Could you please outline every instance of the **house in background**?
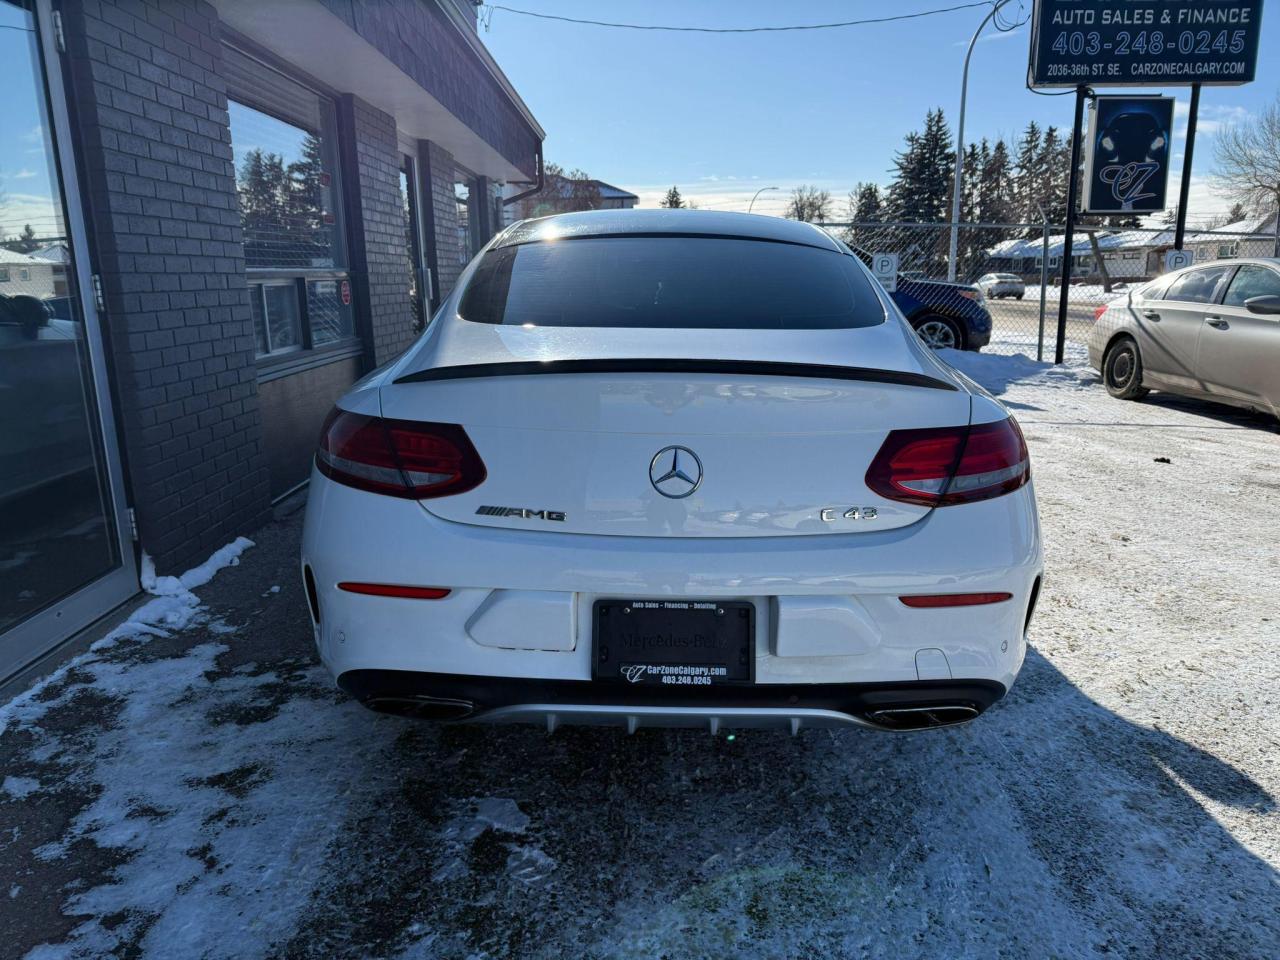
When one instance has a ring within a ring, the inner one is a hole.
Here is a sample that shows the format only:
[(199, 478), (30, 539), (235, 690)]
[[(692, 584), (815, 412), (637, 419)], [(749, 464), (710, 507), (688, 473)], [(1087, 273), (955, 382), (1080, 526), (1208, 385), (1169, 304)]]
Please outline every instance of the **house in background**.
[(503, 195), (528, 189), (539, 180), (543, 130), (479, 37), (474, 3), (458, 0), (0, 0), (0, 53), (12, 78), (4, 108), (15, 129), (34, 131), (25, 161), (55, 170), (44, 198), (53, 221), (42, 257), (0, 251), (0, 293), (29, 292), (46, 305), (20, 301), (0, 319), (0, 374), (7, 391), (0, 415), (0, 475), (22, 468), (23, 482), (0, 489), (0, 609), (0, 680), (26, 668), (65, 638), (138, 593), (141, 550), (165, 573), (181, 571), (270, 518), (273, 502), (307, 482), (322, 419), (347, 386), (412, 343), (472, 256), (504, 222)]
[(639, 199), (637, 195), (597, 179), (576, 179), (553, 173), (547, 176), (543, 188), (538, 192), (506, 206), (505, 222), (509, 224), (521, 220), (561, 213), (600, 209), (627, 209), (634, 208)]
[(1196, 262), (1241, 257), (1271, 257), (1275, 255), (1276, 213), (1248, 218), (1212, 230), (1187, 234), (1185, 246), (1194, 251)]
[(31, 255), (0, 247), (0, 296), (10, 297), (20, 295), (34, 296), (42, 300), (65, 295), (65, 289), (58, 293), (55, 275), (55, 264)]

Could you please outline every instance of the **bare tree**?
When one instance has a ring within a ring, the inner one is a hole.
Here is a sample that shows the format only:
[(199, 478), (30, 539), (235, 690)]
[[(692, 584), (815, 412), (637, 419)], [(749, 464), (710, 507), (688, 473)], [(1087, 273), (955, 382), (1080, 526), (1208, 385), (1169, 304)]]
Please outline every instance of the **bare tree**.
[(1219, 131), (1216, 138), (1214, 175), (1220, 191), (1235, 201), (1264, 213), (1271, 208), (1276, 211), (1273, 255), (1280, 256), (1280, 94), (1275, 101), (1264, 108), (1256, 118), (1245, 122), (1228, 125)]
[(544, 168), (544, 186), (540, 191), (521, 201), (517, 213), (520, 219), (545, 216), (558, 213), (598, 209), (601, 205), (601, 196), (598, 182), (591, 179), (587, 173), (579, 169), (567, 172), (557, 164), (547, 163)]
[(829, 191), (820, 189), (814, 186), (802, 185), (793, 189), (785, 214), (786, 218), (810, 222), (823, 222), (830, 216), (832, 199)]

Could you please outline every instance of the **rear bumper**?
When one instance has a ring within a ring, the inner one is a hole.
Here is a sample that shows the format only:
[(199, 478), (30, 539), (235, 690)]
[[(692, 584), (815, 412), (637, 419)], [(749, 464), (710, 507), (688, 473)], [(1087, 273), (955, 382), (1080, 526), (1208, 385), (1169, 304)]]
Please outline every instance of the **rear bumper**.
[[(312, 586), (317, 650), (327, 669), (364, 700), (374, 693), (352, 686), (360, 677), (409, 678), (408, 696), (436, 696), (431, 689), (414, 690), (420, 679), (443, 676), (490, 684), (489, 692), (462, 698), (529, 719), (558, 711), (562, 720), (594, 718), (651, 702), (608, 702), (625, 689), (592, 683), (592, 603), (601, 598), (745, 599), (755, 607), (754, 702), (729, 704), (740, 710), (765, 711), (768, 724), (789, 724), (799, 704), (838, 715), (824, 719), (847, 723), (866, 719), (857, 697), (875, 689), (914, 690), (918, 683), (994, 684), (1001, 692), (1011, 686), (1025, 656), (1025, 631), (1043, 565), (1032, 486), (993, 500), (940, 510), (905, 528), (865, 534), (723, 539), (593, 536), (483, 527), (440, 520), (416, 503), (354, 490), (313, 474), (301, 561)], [(912, 610), (898, 599), (903, 594), (1008, 592), (1011, 599), (990, 605)], [(358, 595), (337, 588), (343, 580), (448, 588), (449, 596), (435, 601)], [(540, 691), (492, 698), (504, 679), (553, 683), (559, 711), (543, 710)], [(663, 715), (699, 725), (712, 719), (695, 700)]]
[(722, 727), (771, 727), (791, 729), (853, 725), (888, 730), (918, 730), (952, 725), (975, 718), (1006, 694), (1004, 685), (990, 680), (919, 681), (904, 683), (786, 684), (727, 686), (691, 691), (633, 687), (617, 682), (551, 680), (471, 676), (395, 670), (361, 669), (340, 674), (337, 685), (371, 710), (431, 720), (545, 723), (550, 730), (563, 722), (622, 726), (632, 731), (642, 726), (705, 727), (714, 733)]

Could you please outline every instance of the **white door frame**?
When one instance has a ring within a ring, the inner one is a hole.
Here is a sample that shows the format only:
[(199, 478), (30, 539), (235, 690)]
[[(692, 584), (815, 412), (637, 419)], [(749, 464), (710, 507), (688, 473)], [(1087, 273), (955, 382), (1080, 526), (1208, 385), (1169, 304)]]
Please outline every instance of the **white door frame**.
[(50, 0), (34, 0), (41, 64), (52, 131), (54, 157), (75, 271), (77, 300), (84, 319), (84, 332), (96, 411), (96, 427), (101, 448), (105, 481), (121, 564), (112, 570), (0, 635), (0, 681), (17, 673), (140, 591), (137, 564), (132, 538), (105, 358), (104, 342), (91, 292), (94, 286), (67, 109)]

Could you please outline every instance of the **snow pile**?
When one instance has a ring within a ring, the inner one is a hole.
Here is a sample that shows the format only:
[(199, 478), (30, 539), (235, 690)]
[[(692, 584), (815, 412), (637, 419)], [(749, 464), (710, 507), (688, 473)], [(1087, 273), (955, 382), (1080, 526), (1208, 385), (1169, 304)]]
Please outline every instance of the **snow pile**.
[(91, 651), (107, 650), (123, 639), (170, 636), (170, 631), (187, 629), (199, 616), (200, 600), (191, 590), (211, 581), (218, 571), (226, 567), (238, 565), (240, 555), (255, 544), (246, 537), (238, 537), (235, 541), (220, 548), (203, 563), (178, 576), (157, 576), (152, 558), (144, 552), (140, 577), (141, 588), (155, 597), (135, 611), (124, 623), (93, 644)]
[[(1106, 292), (1101, 284), (1071, 284), (1069, 302), (1088, 302), (1101, 304), (1126, 296), (1131, 287), (1124, 281), (1113, 282), (1111, 292)], [(1057, 302), (1060, 298), (1061, 287), (1051, 285), (1045, 288), (1045, 297), (1047, 301)], [(1027, 285), (1023, 297), (1027, 300), (1040, 300), (1040, 285)]]
[(1097, 383), (1097, 377), (1087, 366), (1079, 348), (1070, 352), (1067, 363), (1056, 367), (1053, 363), (1037, 361), (1022, 353), (1005, 354), (983, 353), (947, 349), (936, 352), (939, 358), (995, 395), (1004, 394), (1013, 383), (1059, 390), (1073, 390), (1090, 389)]

